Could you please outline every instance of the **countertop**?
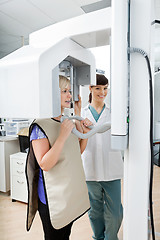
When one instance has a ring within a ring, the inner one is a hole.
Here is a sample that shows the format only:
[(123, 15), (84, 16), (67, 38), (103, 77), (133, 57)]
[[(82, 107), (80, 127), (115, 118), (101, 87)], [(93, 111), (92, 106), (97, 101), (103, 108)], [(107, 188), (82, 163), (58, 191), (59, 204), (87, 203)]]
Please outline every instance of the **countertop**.
[(4, 142), (8, 141), (17, 140), (18, 138), (19, 137), (6, 136), (0, 136), (0, 142)]

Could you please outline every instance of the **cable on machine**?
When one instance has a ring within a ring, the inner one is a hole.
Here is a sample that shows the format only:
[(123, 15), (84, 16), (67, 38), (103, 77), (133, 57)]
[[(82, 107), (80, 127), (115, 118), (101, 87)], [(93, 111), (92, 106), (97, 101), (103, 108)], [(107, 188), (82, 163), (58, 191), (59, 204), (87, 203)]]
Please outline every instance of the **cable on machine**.
[(155, 240), (154, 220), (153, 215), (153, 211), (152, 196), (153, 178), (153, 164), (154, 166), (153, 157), (153, 93), (152, 80), (152, 76), (150, 62), (148, 56), (146, 52), (139, 48), (128, 48), (128, 52), (131, 53), (138, 53), (142, 55), (146, 60), (147, 65), (148, 69), (149, 77), (149, 85), (150, 103), (150, 142), (151, 160), (150, 177), (149, 195), (149, 199), (150, 213), (151, 224), (152, 234), (152, 239)]

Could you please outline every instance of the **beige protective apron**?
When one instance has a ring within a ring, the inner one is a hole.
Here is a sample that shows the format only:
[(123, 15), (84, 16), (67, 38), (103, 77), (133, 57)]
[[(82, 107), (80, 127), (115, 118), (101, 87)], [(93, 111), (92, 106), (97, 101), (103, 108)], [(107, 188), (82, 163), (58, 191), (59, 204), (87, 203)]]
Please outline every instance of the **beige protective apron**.
[[(79, 142), (76, 136), (71, 133), (69, 137), (65, 143), (59, 159), (57, 163), (53, 168), (48, 171), (43, 171), (44, 181), (46, 196), (47, 204), (48, 204), (51, 222), (54, 228), (59, 229), (65, 226), (82, 215), (90, 208), (89, 201), (88, 192), (85, 180), (84, 170), (83, 169), (80, 151)], [(26, 174), (28, 185), (28, 200), (27, 223), (27, 230), (29, 230), (38, 208), (38, 193), (37, 189), (39, 176), (39, 166), (35, 158), (31, 142), (30, 145), (30, 149), (27, 157), (26, 168)], [(59, 135), (60, 127), (60, 123), (52, 119), (42, 119), (34, 121), (30, 128), (30, 134), (35, 123), (37, 124), (46, 135), (48, 138), (51, 147), (54, 143)]]

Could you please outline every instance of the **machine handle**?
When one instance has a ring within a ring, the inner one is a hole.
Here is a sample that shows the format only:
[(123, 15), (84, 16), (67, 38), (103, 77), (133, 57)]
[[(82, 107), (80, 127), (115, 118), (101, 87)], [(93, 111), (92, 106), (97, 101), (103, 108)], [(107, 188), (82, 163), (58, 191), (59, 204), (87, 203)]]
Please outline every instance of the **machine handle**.
[[(109, 122), (107, 122), (101, 125), (96, 126), (92, 125), (87, 127), (91, 129), (88, 133), (86, 133), (84, 134), (79, 132), (76, 128), (74, 128), (72, 129), (72, 133), (76, 135), (77, 137), (82, 139), (86, 139), (92, 136), (97, 133), (102, 133), (109, 130), (111, 127), (111, 123)], [(78, 116), (72, 116), (70, 117), (66, 116), (62, 116), (61, 121), (62, 122), (66, 119), (72, 120), (75, 119), (80, 121), (85, 120), (82, 117)]]
[(17, 183), (22, 184), (24, 184), (23, 180), (22, 182), (18, 180), (17, 179)]
[(23, 165), (23, 162), (19, 162), (17, 161), (18, 166), (19, 165)]
[(17, 170), (18, 175), (19, 174), (23, 174), (23, 171), (19, 171)]

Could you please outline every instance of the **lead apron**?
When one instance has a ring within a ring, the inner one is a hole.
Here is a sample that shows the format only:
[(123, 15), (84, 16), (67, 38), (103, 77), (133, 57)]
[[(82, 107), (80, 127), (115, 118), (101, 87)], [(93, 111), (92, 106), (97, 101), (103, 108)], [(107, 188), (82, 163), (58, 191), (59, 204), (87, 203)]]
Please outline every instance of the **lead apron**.
[[(82, 164), (80, 151), (78, 138), (75, 135), (71, 134), (65, 143), (59, 159), (56, 165), (51, 169), (47, 172), (43, 170), (44, 181), (48, 204), (51, 222), (54, 228), (59, 229), (65, 226), (86, 212), (90, 208), (88, 194), (87, 186), (86, 185), (84, 172)], [(38, 193), (36, 197), (37, 199), (36, 204), (34, 198), (36, 194), (32, 191), (37, 191), (37, 171), (35, 167), (36, 163), (34, 164), (33, 169), (35, 176), (31, 170), (33, 164), (30, 160), (30, 165), (28, 160), (30, 154), (28, 154), (27, 161), (26, 170), (28, 182), (29, 198), (27, 222), (27, 228), (29, 231), (37, 209), (35, 210), (33, 205), (37, 208)], [(38, 124), (45, 133), (48, 138), (51, 147), (53, 145), (59, 135), (60, 127), (60, 123), (55, 121), (51, 119), (45, 119), (41, 120), (36, 120), (34, 123)], [(32, 184), (30, 181), (30, 176), (31, 174)], [(31, 151), (32, 155), (34, 153)]]

